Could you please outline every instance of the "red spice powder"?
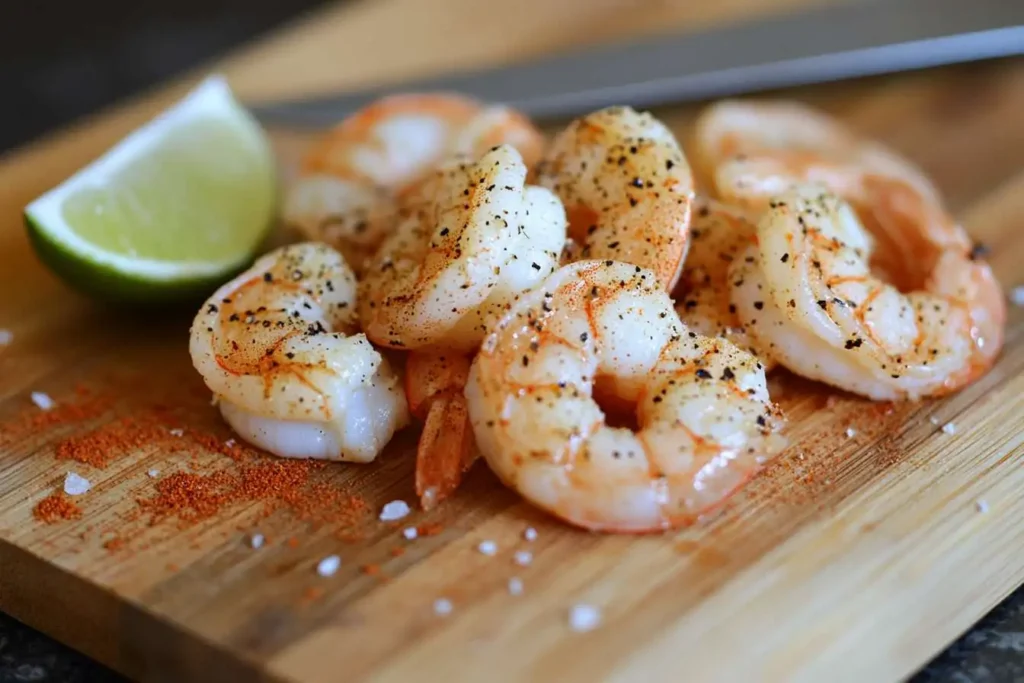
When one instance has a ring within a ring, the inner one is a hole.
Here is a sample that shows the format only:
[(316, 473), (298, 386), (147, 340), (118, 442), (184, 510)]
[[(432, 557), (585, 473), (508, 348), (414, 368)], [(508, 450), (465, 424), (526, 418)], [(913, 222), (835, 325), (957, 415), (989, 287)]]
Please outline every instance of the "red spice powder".
[(141, 417), (137, 416), (122, 417), (85, 434), (65, 439), (57, 445), (55, 454), (58, 460), (72, 460), (103, 469), (115, 458), (141, 448), (174, 438), (169, 434), (166, 422), (159, 420), (153, 413)]
[(209, 518), (221, 510), (225, 504), (234, 500), (232, 495), (235, 484), (234, 478), (226, 472), (221, 471), (208, 475), (200, 475), (182, 472), (173, 473), (156, 483), (157, 494), (154, 498), (138, 500), (139, 506), (152, 515), (151, 521), (155, 522), (165, 518), (174, 516), (184, 523), (195, 523)]
[(417, 529), (418, 536), (434, 536), (440, 534), (445, 528), (439, 523), (427, 523), (418, 526)]
[(46, 497), (37, 504), (33, 510), (33, 516), (38, 520), (48, 524), (52, 524), (64, 520), (80, 519), (82, 515), (81, 509), (73, 502), (59, 492)]
[(125, 547), (125, 540), (119, 537), (115, 537), (104, 542), (103, 547), (110, 552), (115, 552)]

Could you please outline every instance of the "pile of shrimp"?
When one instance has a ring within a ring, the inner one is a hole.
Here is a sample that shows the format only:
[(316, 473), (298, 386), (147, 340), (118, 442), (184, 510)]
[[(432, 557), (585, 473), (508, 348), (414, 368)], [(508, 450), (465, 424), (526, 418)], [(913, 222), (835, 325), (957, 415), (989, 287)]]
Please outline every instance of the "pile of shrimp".
[(211, 296), (194, 320), (189, 351), (228, 423), (245, 440), (279, 456), (369, 462), (414, 418), (423, 424), (416, 455), (416, 491), (425, 509), (449, 497), (481, 454), (498, 478), (533, 504), (578, 527), (638, 534), (679, 527), (715, 510), (786, 446), (784, 415), (768, 394), (767, 373), (779, 368), (876, 400), (912, 400), (954, 392), (988, 372), (1001, 350), (1006, 310), (996, 279), (923, 171), (816, 110), (791, 102), (726, 100), (707, 107), (693, 129), (692, 161), (670, 129), (650, 114), (613, 106), (582, 116), (549, 140), (521, 113), (450, 94), (414, 94), (383, 98), (345, 120), (313, 146), (285, 200), (283, 220), (310, 241), (275, 249)]

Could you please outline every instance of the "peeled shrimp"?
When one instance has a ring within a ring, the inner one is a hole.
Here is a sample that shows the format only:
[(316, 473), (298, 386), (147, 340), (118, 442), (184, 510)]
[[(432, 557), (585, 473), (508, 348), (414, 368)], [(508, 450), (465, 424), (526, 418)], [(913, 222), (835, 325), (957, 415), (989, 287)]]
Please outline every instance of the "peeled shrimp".
[(951, 247), (943, 250), (922, 289), (905, 293), (872, 274), (868, 261), (874, 242), (849, 204), (819, 187), (805, 186), (778, 196), (758, 224), (757, 240), (732, 267), (733, 300), (746, 327), (777, 361), (797, 373), (880, 401), (938, 395), (959, 389), (988, 370), (1001, 349), (1006, 311), (1001, 291), (988, 266)]
[[(620, 262), (586, 260), (563, 266), (536, 288), (522, 297), (492, 330), (473, 363), (465, 392), (477, 445), (501, 480), (534, 504), (573, 524), (597, 530), (644, 532), (665, 529), (689, 522), (723, 502), (784, 446), (779, 412), (770, 402), (763, 369), (757, 359), (725, 340), (705, 337), (685, 328), (655, 272)], [(620, 400), (635, 404), (638, 431), (610, 426), (592, 394), (599, 379)]]
[(511, 146), (501, 145), (474, 162), (456, 160), (442, 167), (402, 202), (404, 218), (374, 256), (363, 279), (360, 314), (367, 336), (379, 345), (412, 351), (406, 371), (406, 393), (413, 413), (426, 423), (418, 448), (416, 486), (424, 508), (428, 508), (452, 492), (475, 457), (463, 391), (470, 355), (476, 351), (492, 321), (503, 314), (517, 297), (555, 270), (566, 234), (565, 212), (556, 197), (546, 189), (526, 185), (527, 169), (520, 154)]
[(637, 112), (628, 107), (611, 107), (593, 113), (575, 121), (555, 139), (540, 165), (538, 173), (540, 184), (553, 190), (564, 203), (569, 219), (571, 237), (580, 243), (579, 257), (620, 260), (654, 270), (663, 286), (669, 290), (679, 277), (688, 245), (687, 234), (694, 191), (693, 179), (686, 158), (672, 133), (650, 114)]
[(518, 148), (529, 166), (539, 161), (544, 137), (524, 116), (504, 106), (486, 106), (470, 98), (446, 94), (409, 94), (384, 97), (344, 120), (315, 145), (305, 159), (298, 180), (288, 190), (283, 211), (285, 220), (310, 239), (325, 240), (340, 249), (358, 272), (395, 222), (394, 198), (407, 191), (446, 158), (461, 155), (477, 156), (495, 145), (510, 144)]
[(758, 357), (768, 372), (775, 364), (765, 349), (758, 348), (755, 337), (748, 333), (738, 316), (731, 298), (732, 287), (729, 278), (730, 266), (748, 246), (756, 244), (756, 226), (743, 211), (714, 200), (698, 197), (695, 202), (690, 231), (690, 246), (685, 268), (673, 294), (680, 319), (689, 329), (705, 336), (724, 338)]
[(555, 269), (565, 240), (565, 213), (557, 198), (545, 188), (526, 185), (527, 169), (520, 154), (512, 146), (500, 145), (473, 162), (464, 159), (444, 165), (405, 202), (405, 217), (373, 257), (361, 284), (360, 317), (367, 336), (379, 345), (408, 350), (428, 349), (472, 352), (478, 347), (491, 320), (502, 312), (514, 298)]
[(860, 137), (836, 120), (819, 111), (797, 103), (781, 101), (745, 102), (726, 99), (707, 108), (696, 124), (697, 159), (704, 175), (712, 177), (716, 195), (733, 205), (763, 211), (774, 196), (805, 183), (821, 184), (851, 204), (879, 242), (875, 265), (906, 290), (921, 287), (943, 253), (952, 249), (967, 253), (972, 246), (965, 232), (957, 227), (943, 206), (939, 192), (919, 168), (880, 144)]
[(408, 408), (398, 378), (378, 351), (356, 329), (356, 279), (341, 255), (325, 244), (307, 243), (283, 247), (262, 257), (248, 270), (223, 286), (204, 305), (191, 326), (190, 353), (194, 364), (218, 402), (223, 417), (244, 440), (281, 457), (367, 462), (373, 460), (396, 431), (408, 423)]

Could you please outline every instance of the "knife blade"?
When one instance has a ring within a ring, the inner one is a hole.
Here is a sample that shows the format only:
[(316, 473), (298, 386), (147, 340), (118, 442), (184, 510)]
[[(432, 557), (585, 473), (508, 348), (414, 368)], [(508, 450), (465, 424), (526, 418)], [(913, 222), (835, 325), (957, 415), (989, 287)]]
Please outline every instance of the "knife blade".
[(840, 4), (703, 31), (673, 35), (591, 49), (494, 69), (458, 73), (376, 88), (282, 102), (255, 103), (249, 107), (262, 122), (312, 127), (328, 126), (379, 97), (397, 92), (450, 91), (514, 107), (535, 119), (564, 118), (614, 104), (648, 107), (813, 83), (1013, 55), (1024, 54), (1024, 0), (873, 0)]

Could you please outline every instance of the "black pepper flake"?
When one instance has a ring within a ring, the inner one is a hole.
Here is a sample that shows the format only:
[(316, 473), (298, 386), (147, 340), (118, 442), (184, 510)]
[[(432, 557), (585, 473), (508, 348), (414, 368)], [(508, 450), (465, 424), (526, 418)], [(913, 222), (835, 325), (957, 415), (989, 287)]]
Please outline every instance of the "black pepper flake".
[(753, 305), (754, 305), (755, 309), (760, 310), (764, 309), (764, 302), (760, 301), (755, 301)]
[(522, 358), (522, 365), (525, 367), (529, 365), (529, 358), (527, 355), (523, 355)]
[(619, 247), (620, 243), (618, 240), (614, 242), (608, 244), (608, 248), (613, 249), (615, 249)]
[(827, 301), (825, 300), (819, 300), (816, 302), (818, 306), (824, 310), (827, 310)]
[(441, 237), (442, 236), (447, 236), (449, 233), (449, 229), (448, 227), (444, 227), (440, 232)]
[(538, 264), (534, 262), (532, 262), (531, 265), (532, 268), (539, 271), (540, 269), (541, 271), (541, 266)]
[(696, 377), (703, 379), (711, 379), (712, 375), (706, 370), (702, 368), (698, 368), (695, 373)]
[(657, 404), (657, 403), (661, 403), (663, 399), (661, 396), (657, 396), (653, 397), (652, 401)]
[(758, 415), (756, 419), (757, 424), (762, 427), (766, 426), (767, 422), (765, 417), (762, 415)]
[(582, 332), (579, 337), (581, 342), (585, 342), (588, 340), (589, 336), (587, 332)]
[(784, 263), (788, 262), (789, 258), (789, 253), (784, 253), (780, 259), (782, 263)]
[(672, 159), (667, 159), (665, 163), (666, 170), (670, 170), (674, 167), (675, 163)]
[(211, 314), (216, 313), (217, 313), (219, 309), (218, 309), (216, 305), (212, 304), (208, 305), (207, 313)]
[(266, 271), (263, 275), (263, 281), (269, 283), (273, 282), (273, 277), (271, 273)]
[(979, 242), (974, 244), (969, 254), (970, 260), (975, 260), (983, 258), (989, 255), (991, 250), (987, 245)]
[(735, 379), (735, 374), (731, 368), (727, 367), (723, 372), (721, 378), (722, 380), (729, 381)]
[(633, 207), (637, 206), (638, 202), (638, 200), (632, 197), (629, 198), (629, 203), (631, 207)]

